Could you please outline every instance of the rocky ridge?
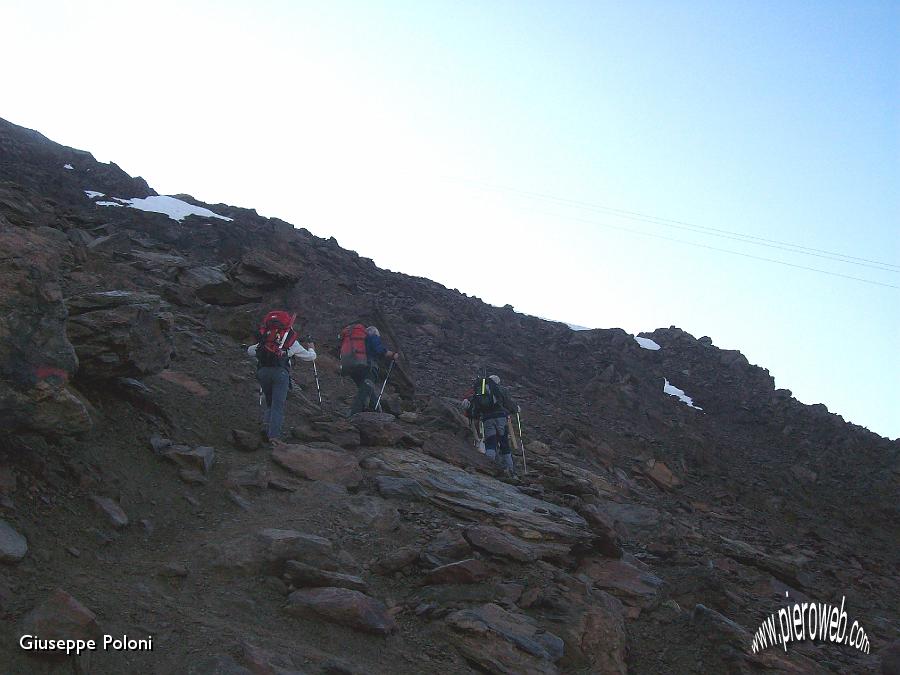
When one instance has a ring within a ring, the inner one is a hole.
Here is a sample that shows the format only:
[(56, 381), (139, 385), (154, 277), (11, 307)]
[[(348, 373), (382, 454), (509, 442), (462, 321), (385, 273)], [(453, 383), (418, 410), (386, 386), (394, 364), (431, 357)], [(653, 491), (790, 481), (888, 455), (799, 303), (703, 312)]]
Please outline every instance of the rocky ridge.
[[(489, 305), (426, 280), (388, 272), (336, 243), (246, 209), (179, 199), (232, 220), (195, 215), (178, 222), (165, 215), (97, 202), (156, 196), (145, 181), (0, 120), (0, 334), (0, 419), (4, 421), (0, 445), (0, 609), (9, 634), (118, 633), (155, 638), (154, 652), (95, 652), (74, 661), (83, 672), (233, 673), (486, 671), (491, 672), (876, 672), (880, 650), (897, 640), (899, 447), (816, 406), (802, 405), (744, 357), (673, 327), (643, 334), (661, 347), (650, 351), (619, 329), (582, 331)], [(240, 350), (263, 311), (274, 304), (300, 309), (304, 331), (317, 337), (324, 406), (319, 407), (313, 376), (300, 364), (289, 404), (290, 444), (272, 450), (255, 437), (256, 399), (252, 368)], [(503, 481), (473, 448), (456, 400), (481, 365), (499, 374), (523, 408), (528, 473), (517, 481)], [(872, 655), (812, 642), (752, 655), (748, 637), (768, 614), (782, 606), (784, 595), (830, 602), (843, 595), (872, 640)], [(337, 377), (332, 351), (338, 329), (353, 318), (374, 322), (405, 356), (385, 398), (385, 413), (343, 418), (353, 389)], [(68, 672), (70, 662), (37, 658), (4, 641), (0, 657), (9, 672)], [(662, 392), (666, 378), (693, 397), (699, 411)]]

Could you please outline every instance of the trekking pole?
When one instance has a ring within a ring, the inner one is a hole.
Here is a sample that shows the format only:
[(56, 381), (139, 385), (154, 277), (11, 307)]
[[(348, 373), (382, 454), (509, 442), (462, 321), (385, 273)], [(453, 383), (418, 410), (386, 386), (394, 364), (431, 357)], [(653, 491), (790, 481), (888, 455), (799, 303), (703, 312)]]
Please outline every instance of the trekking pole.
[(383, 395), (384, 391), (392, 370), (395, 362), (392, 359), (382, 387), (374, 408), (375, 411), (378, 411), (380, 405), (380, 401)]
[(320, 386), (316, 363), (313, 361), (314, 374), (315, 380), (317, 387), (317, 391), (320, 407), (322, 407), (323, 403)]
[[(323, 404), (320, 385), (317, 368), (315, 360), (313, 360), (312, 363), (314, 371), (314, 375), (317, 388), (318, 398), (319, 402), (321, 408)], [(308, 344), (314, 343), (314, 341), (311, 335), (308, 333), (304, 340)]]
[(525, 447), (521, 424), (520, 414), (517, 410), (517, 421), (519, 433), (519, 440), (522, 452), (523, 460), (523, 475), (527, 473), (527, 465), (525, 457)]

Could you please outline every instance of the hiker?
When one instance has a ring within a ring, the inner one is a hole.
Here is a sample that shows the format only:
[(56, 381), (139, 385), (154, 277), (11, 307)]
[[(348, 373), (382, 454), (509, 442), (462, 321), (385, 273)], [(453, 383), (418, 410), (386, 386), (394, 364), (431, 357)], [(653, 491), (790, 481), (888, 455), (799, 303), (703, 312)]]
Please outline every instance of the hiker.
[(277, 310), (267, 314), (259, 328), (257, 343), (248, 347), (247, 354), (257, 358), (257, 378), (265, 398), (266, 405), (263, 417), (263, 432), (269, 441), (274, 443), (279, 441), (284, 417), (284, 407), (290, 383), (291, 358), (296, 357), (305, 361), (312, 361), (316, 359), (315, 345), (311, 341), (306, 347), (301, 344), (293, 327), (296, 316), (283, 311)]
[(480, 430), (480, 421), (473, 416), (472, 412), (471, 398), (475, 392), (474, 387), (470, 387), (465, 393), (461, 400), (461, 406), (464, 416), (468, 422), (470, 430), (473, 436), (473, 446), (481, 454), (485, 454), (486, 450), (483, 436)]
[(339, 336), (341, 341), (340, 352), (341, 375), (351, 377), (357, 387), (357, 392), (350, 409), (350, 416), (370, 408), (374, 409), (376, 402), (375, 385), (379, 372), (379, 361), (397, 361), (399, 353), (387, 349), (382, 342), (379, 330), (374, 326), (365, 327), (358, 323), (344, 327)]
[(500, 378), (495, 374), (488, 377), (478, 377), (473, 385), (474, 390), (467, 408), (472, 419), (480, 420), (483, 428), (485, 455), (496, 462), (507, 476), (515, 476), (515, 470), (509, 442), (508, 423), (510, 414), (519, 412), (519, 407), (500, 384)]

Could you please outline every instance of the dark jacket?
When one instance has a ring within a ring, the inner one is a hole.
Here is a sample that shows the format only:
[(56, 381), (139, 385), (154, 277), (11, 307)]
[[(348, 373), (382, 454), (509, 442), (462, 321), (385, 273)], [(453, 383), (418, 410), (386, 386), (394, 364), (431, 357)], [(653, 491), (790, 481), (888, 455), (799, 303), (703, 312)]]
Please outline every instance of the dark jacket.
[[(487, 378), (486, 383), (494, 397), (495, 403), (482, 409), (478, 402), (478, 397), (474, 393), (470, 399), (471, 403), (469, 410), (472, 418), (484, 420), (505, 417), (518, 411), (518, 407), (506, 390), (498, 384)], [(478, 382), (480, 385), (480, 378)]]
[(380, 360), (384, 357), (388, 350), (384, 345), (379, 335), (367, 335), (365, 342), (366, 346), (366, 354), (370, 365), (377, 365)]

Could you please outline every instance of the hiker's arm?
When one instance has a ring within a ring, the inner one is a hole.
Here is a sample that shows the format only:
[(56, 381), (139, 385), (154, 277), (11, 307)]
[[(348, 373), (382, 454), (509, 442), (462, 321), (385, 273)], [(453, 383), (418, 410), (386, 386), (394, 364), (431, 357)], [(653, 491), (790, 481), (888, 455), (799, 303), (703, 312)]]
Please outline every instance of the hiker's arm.
[(316, 358), (316, 354), (313, 343), (310, 343), (310, 348), (308, 349), (304, 348), (298, 341), (295, 341), (288, 350), (288, 356), (292, 357), (296, 357), (304, 361), (314, 361)]

